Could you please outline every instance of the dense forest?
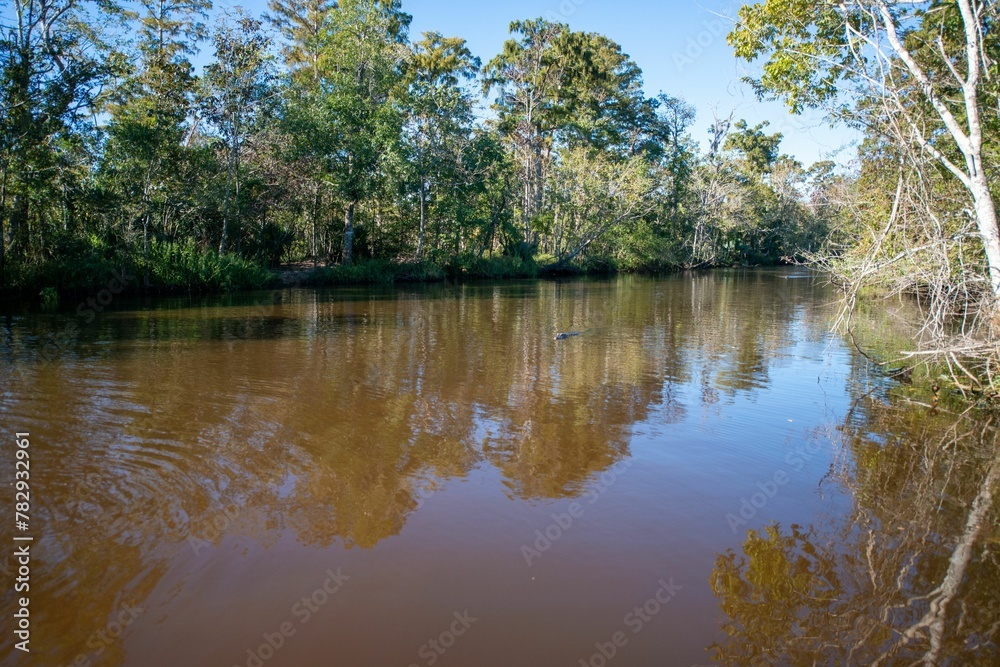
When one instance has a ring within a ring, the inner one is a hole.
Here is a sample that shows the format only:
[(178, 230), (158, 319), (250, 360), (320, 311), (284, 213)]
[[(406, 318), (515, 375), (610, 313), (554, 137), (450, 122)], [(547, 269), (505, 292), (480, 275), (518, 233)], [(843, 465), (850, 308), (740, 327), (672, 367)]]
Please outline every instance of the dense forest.
[[(727, 116), (715, 119), (705, 153), (690, 132), (696, 111), (676, 95), (644, 93), (642, 69), (610, 38), (541, 19), (514, 22), (502, 53), (483, 63), (459, 37), (409, 34), (410, 19), (397, 0), (272, 0), (261, 18), (237, 10), (213, 13), (209, 0), (144, 0), (126, 5), (76, 0), (4, 0), (4, 39), (0, 46), (0, 144), (3, 286), (24, 291), (90, 289), (105, 285), (112, 270), (134, 276), (130, 289), (231, 289), (264, 285), (278, 266), (309, 261), (321, 267), (310, 279), (334, 281), (460, 275), (503, 277), (549, 271), (639, 270), (782, 262), (822, 248), (839, 208), (829, 205), (842, 182), (829, 162), (806, 168), (780, 151), (781, 135)], [(211, 60), (197, 73), (191, 62), (199, 52)]]

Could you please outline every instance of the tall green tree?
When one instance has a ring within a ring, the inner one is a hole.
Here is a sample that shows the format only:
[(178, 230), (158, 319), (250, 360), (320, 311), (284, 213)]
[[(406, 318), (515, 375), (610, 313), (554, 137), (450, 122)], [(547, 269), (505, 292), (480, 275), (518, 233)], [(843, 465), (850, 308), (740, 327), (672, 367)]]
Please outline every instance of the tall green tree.
[(140, 0), (138, 9), (128, 12), (138, 29), (134, 69), (126, 74), (109, 107), (111, 121), (108, 130), (109, 139), (104, 157), (105, 175), (119, 195), (118, 204), (126, 218), (125, 223), (130, 229), (137, 218), (141, 226), (146, 287), (150, 285), (149, 260), (151, 236), (155, 231), (165, 229), (169, 218), (178, 214), (184, 197), (179, 190), (183, 183), (178, 179), (193, 130), (192, 122), (193, 98), (196, 81), (189, 58), (207, 31), (203, 21), (211, 7), (210, 0)]
[(282, 50), (287, 66), (292, 70), (305, 69), (314, 82), (318, 82), (320, 74), (319, 69), (320, 54), (322, 47), (322, 37), (334, 10), (337, 6), (336, 0), (268, 0), (269, 13), (265, 16), (278, 30), (284, 41)]
[(399, 1), (345, 0), (330, 12), (320, 36), (320, 49), (317, 63), (318, 79), (308, 86), (301, 76), (294, 78), (286, 117), (300, 151), (311, 156), (320, 171), (320, 182), (343, 207), (342, 263), (351, 264), (353, 257), (356, 212), (359, 206), (378, 186), (383, 161), (399, 146), (403, 118), (399, 101), (404, 91), (404, 69), (409, 50), (406, 43), (410, 17), (401, 11)]
[(562, 81), (564, 64), (556, 56), (553, 46), (559, 35), (568, 28), (564, 25), (538, 19), (513, 22), (510, 26), (510, 33), (516, 37), (506, 41), (502, 51), (485, 66), (484, 91), (487, 95), (497, 90), (496, 106), (501, 132), (511, 140), (521, 172), (522, 197), (521, 216), (525, 241), (530, 241), (532, 217), (541, 211), (544, 193), (543, 178), (546, 152), (551, 150), (551, 136), (554, 126), (551, 110)]
[(409, 86), (407, 104), (408, 120), (403, 134), (416, 175), (419, 203), (419, 226), (415, 257), (418, 261), (423, 255), (427, 217), (427, 197), (436, 184), (451, 175), (453, 182), (459, 174), (462, 155), (469, 143), (474, 116), (474, 98), (461, 84), (474, 80), (482, 64), (469, 50), (464, 39), (446, 36), (431, 32), (415, 44), (408, 70)]
[(269, 0), (267, 19), (278, 31), (281, 37), (287, 82), (283, 89), (285, 93), (285, 134), (296, 138), (286, 152), (286, 159), (297, 164), (305, 173), (299, 180), (311, 190), (310, 201), (307, 205), (310, 231), (310, 255), (315, 265), (317, 258), (317, 233), (324, 194), (324, 186), (317, 158), (323, 151), (301, 140), (301, 133), (310, 127), (301, 123), (299, 119), (309, 119), (309, 109), (318, 98), (321, 83), (320, 62), (326, 28), (337, 7), (335, 0)]
[[(10, 11), (0, 36), (0, 287), (4, 286), (8, 251), (20, 258), (28, 257), (32, 250), (32, 226), (38, 231), (38, 247), (43, 246), (47, 215), (42, 211), (49, 201), (62, 200), (55, 185), (78, 136), (89, 131), (84, 125), (96, 106), (95, 96), (108, 74), (108, 68), (99, 60), (105, 49), (98, 32), (87, 25), (87, 12), (76, 0), (10, 0), (2, 5)], [(96, 5), (93, 22), (116, 11), (109, 2)]]
[(646, 152), (662, 163), (670, 177), (666, 215), (676, 223), (682, 214), (682, 204), (690, 187), (692, 174), (697, 163), (697, 148), (689, 134), (689, 130), (696, 118), (696, 112), (694, 107), (680, 98), (661, 93), (656, 99), (653, 105), (654, 118), (652, 122), (654, 130), (645, 132)]
[(262, 22), (238, 10), (233, 24), (223, 20), (211, 37), (215, 50), (215, 61), (206, 67), (201, 83), (199, 102), (203, 113), (218, 131), (226, 151), (226, 171), (222, 226), (219, 245), (219, 254), (226, 252), (233, 198), (238, 204), (240, 192), (241, 148), (248, 135), (259, 122), (272, 101), (271, 95), (274, 76), (269, 52), (270, 40), (261, 30)]
[(724, 145), (724, 149), (736, 151), (739, 155), (741, 162), (741, 171), (749, 178), (759, 180), (771, 173), (774, 164), (779, 156), (779, 147), (783, 137), (781, 133), (768, 134), (763, 131), (769, 126), (769, 122), (765, 121), (752, 128), (743, 119), (737, 121), (726, 138)]
[(509, 31), (516, 37), (505, 42), (503, 52), (488, 63), (485, 69), (484, 91), (488, 94), (497, 91), (495, 105), (501, 130), (509, 139), (520, 165), (523, 194), (521, 208), (525, 242), (532, 242), (531, 220), (545, 213), (546, 174), (560, 146), (585, 146), (598, 151), (613, 152), (623, 159), (649, 149), (664, 138), (656, 134), (655, 119), (656, 102), (642, 96), (642, 71), (615, 42), (600, 34), (570, 31), (567, 25), (538, 20), (513, 22)]
[(613, 40), (601, 34), (562, 30), (552, 45), (552, 59), (560, 64), (561, 76), (551, 107), (551, 116), (559, 140), (566, 145), (575, 146), (581, 145), (604, 151), (613, 151), (626, 157), (650, 148), (648, 142), (663, 138), (649, 136), (656, 131), (655, 116), (656, 102), (644, 97), (642, 70)]

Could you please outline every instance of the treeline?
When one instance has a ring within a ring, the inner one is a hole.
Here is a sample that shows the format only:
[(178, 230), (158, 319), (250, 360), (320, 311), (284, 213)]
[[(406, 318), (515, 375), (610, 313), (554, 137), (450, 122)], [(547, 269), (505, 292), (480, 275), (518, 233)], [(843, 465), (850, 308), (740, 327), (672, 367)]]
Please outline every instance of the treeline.
[[(255, 18), (236, 8), (207, 26), (211, 0), (142, 0), (126, 5), (76, 0), (5, 0), (0, 55), (0, 280), (4, 289), (84, 289), (106, 283), (111, 270), (135, 276), (134, 287), (220, 289), (263, 286), (282, 263), (307, 262), (335, 266), (320, 277), (370, 280), (405, 264), (405, 275), (531, 275), (542, 270), (636, 270), (779, 262), (821, 248), (840, 209), (827, 204), (843, 183), (828, 162), (807, 168), (780, 152), (781, 134), (726, 117), (713, 124), (707, 152), (689, 135), (696, 110), (672, 95), (646, 96), (640, 67), (610, 38), (539, 19), (512, 23), (504, 51), (483, 64), (462, 39), (430, 32), (412, 40), (399, 0), (271, 0), (267, 14)], [(190, 60), (201, 50), (212, 57), (198, 75)]]

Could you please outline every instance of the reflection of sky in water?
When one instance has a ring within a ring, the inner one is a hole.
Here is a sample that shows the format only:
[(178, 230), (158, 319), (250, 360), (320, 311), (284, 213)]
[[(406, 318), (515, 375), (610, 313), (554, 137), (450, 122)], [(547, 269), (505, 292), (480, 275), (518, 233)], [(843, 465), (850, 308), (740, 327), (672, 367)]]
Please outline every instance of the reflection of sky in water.
[[(105, 657), (113, 664), (235, 664), (260, 636), (288, 618), (291, 603), (320, 584), (326, 568), (343, 566), (352, 581), (270, 664), (313, 664), (334, 654), (355, 665), (411, 664), (419, 648), (455, 610), (474, 608), (483, 619), (448, 659), (455, 664), (487, 664), (485, 656), (504, 656), (506, 664), (573, 664), (621, 624), (622, 614), (654, 593), (657, 579), (672, 577), (685, 587), (668, 616), (615, 660), (622, 664), (699, 663), (720, 635), (719, 602), (709, 585), (719, 554), (743, 548), (746, 533), (772, 524), (810, 526), (817, 532), (788, 542), (816, 553), (851, 541), (841, 526), (871, 499), (852, 467), (858, 452), (844, 445), (843, 425), (858, 397), (878, 385), (846, 344), (828, 330), (836, 311), (833, 291), (802, 274), (759, 271), (615, 280), (447, 286), (386, 290), (298, 291), (157, 302), (104, 314), (84, 327), (50, 364), (37, 358), (36, 343), (74, 318), (73, 314), (25, 313), (3, 319), (0, 359), (21, 371), (0, 395), (3, 421), (31, 431), (39, 462), (33, 487), (45, 501), (39, 508), (37, 624), (59, 631), (34, 664), (64, 664), (126, 599), (152, 608)], [(904, 433), (911, 443), (927, 442), (946, 427), (930, 420), (911, 433), (912, 420), (875, 417), (863, 398), (849, 426), (866, 426), (867, 442), (889, 445), (880, 433)], [(528, 569), (520, 550), (577, 502), (583, 513)], [(780, 472), (788, 477), (736, 532), (728, 520)], [(975, 497), (976, 467), (941, 492)], [(958, 511), (932, 529), (950, 535), (961, 528), (964, 514)], [(894, 469), (867, 446), (872, 470), (888, 474)], [(584, 331), (580, 337), (554, 342), (556, 331)], [(897, 479), (888, 496), (898, 499), (906, 486)]]

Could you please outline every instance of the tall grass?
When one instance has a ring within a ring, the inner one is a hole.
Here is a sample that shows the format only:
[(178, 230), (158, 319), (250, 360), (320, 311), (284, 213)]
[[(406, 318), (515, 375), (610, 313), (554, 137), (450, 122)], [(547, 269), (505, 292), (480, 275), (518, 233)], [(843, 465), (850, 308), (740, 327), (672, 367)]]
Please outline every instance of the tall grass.
[(126, 293), (146, 291), (164, 293), (189, 292), (223, 292), (264, 288), (274, 280), (274, 274), (266, 268), (234, 255), (221, 255), (211, 250), (198, 247), (192, 240), (182, 243), (154, 242), (150, 244), (148, 264), (149, 286), (145, 285), (147, 265), (141, 247), (114, 251), (98, 239), (91, 239), (60, 250), (59, 260), (49, 259), (36, 260), (8, 266), (5, 278), (7, 291), (38, 294), (42, 290), (51, 290), (62, 295), (85, 293), (104, 288), (113, 277), (124, 278)]
[[(249, 260), (230, 254), (221, 255), (213, 251), (202, 249), (192, 242), (178, 244), (170, 243), (155, 243), (150, 247), (149, 265), (151, 286), (169, 291), (220, 291), (224, 292), (265, 288), (275, 278), (271, 271)], [(144, 280), (145, 269), (139, 265), (137, 275), (140, 280)]]

